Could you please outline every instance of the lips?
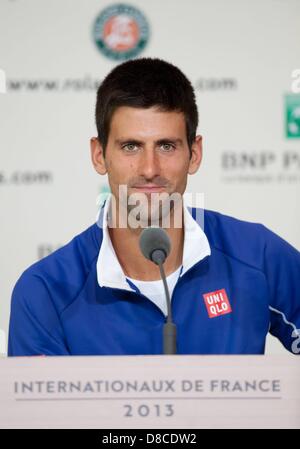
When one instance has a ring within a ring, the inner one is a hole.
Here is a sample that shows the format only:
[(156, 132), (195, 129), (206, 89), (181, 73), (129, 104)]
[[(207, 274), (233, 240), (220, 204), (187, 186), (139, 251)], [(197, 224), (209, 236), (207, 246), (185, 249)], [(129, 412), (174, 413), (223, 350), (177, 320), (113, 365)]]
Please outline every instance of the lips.
[(149, 184), (145, 185), (133, 186), (134, 189), (139, 191), (142, 192), (160, 192), (164, 190), (165, 190), (165, 186), (160, 186), (153, 184)]

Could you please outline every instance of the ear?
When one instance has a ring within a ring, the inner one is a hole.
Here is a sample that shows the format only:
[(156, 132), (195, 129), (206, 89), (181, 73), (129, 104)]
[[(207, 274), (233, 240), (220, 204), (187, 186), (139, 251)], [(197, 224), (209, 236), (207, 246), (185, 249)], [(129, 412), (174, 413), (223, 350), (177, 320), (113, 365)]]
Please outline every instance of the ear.
[(189, 167), (188, 172), (189, 174), (193, 174), (197, 172), (201, 163), (202, 159), (202, 135), (197, 135), (191, 149), (192, 154), (189, 163)]
[(93, 137), (90, 139), (91, 159), (94, 167), (97, 172), (102, 175), (105, 175), (107, 172), (104, 155), (103, 154), (103, 148), (100, 142), (97, 137)]

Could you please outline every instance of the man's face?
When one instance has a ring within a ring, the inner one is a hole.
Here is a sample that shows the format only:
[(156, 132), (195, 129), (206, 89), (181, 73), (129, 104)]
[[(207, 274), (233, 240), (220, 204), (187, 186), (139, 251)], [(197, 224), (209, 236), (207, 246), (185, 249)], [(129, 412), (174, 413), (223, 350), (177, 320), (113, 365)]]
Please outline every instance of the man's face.
[[(164, 192), (170, 195), (176, 192), (182, 195), (186, 187), (188, 173), (194, 173), (198, 169), (201, 159), (201, 136), (197, 137), (190, 156), (190, 150), (187, 142), (185, 118), (181, 112), (163, 112), (156, 108), (143, 109), (123, 106), (117, 109), (112, 116), (109, 135), (104, 159), (101, 153), (101, 145), (94, 143), (94, 151), (92, 146), (93, 160), (96, 170), (102, 174), (107, 173), (111, 190), (119, 204), (119, 185), (127, 186), (127, 197), (136, 193), (143, 193), (150, 200), (151, 194)], [(131, 211), (127, 202), (127, 212)]]

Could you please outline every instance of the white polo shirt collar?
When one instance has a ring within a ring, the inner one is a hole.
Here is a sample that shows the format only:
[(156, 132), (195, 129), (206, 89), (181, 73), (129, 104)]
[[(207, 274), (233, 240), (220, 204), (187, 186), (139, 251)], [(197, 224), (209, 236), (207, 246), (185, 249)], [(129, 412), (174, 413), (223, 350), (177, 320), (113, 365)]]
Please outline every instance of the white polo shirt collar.
[[(108, 222), (107, 218), (109, 209), (111, 202), (111, 193), (106, 200), (99, 213), (97, 220), (97, 225), (103, 230), (103, 237), (97, 261), (97, 276), (98, 284), (102, 287), (116, 288), (131, 291), (135, 291), (127, 281), (125, 275), (116, 255), (114, 248), (112, 244), (108, 230)], [(197, 263), (211, 254), (210, 246), (207, 237), (198, 223), (194, 220), (188, 208), (184, 203), (183, 212), (184, 210), (184, 233), (183, 260), (182, 269), (180, 275), (181, 276)]]

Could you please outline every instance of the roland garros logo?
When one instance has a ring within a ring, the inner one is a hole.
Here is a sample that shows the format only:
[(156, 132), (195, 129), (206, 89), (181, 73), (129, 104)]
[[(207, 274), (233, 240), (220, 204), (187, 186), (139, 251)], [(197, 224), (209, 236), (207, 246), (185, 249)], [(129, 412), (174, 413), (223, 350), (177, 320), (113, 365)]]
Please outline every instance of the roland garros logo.
[(117, 4), (105, 8), (98, 16), (95, 21), (93, 29), (93, 38), (97, 46), (102, 53), (110, 59), (119, 60), (125, 60), (136, 57), (145, 47), (149, 38), (149, 25), (144, 15), (137, 8), (124, 4)]

